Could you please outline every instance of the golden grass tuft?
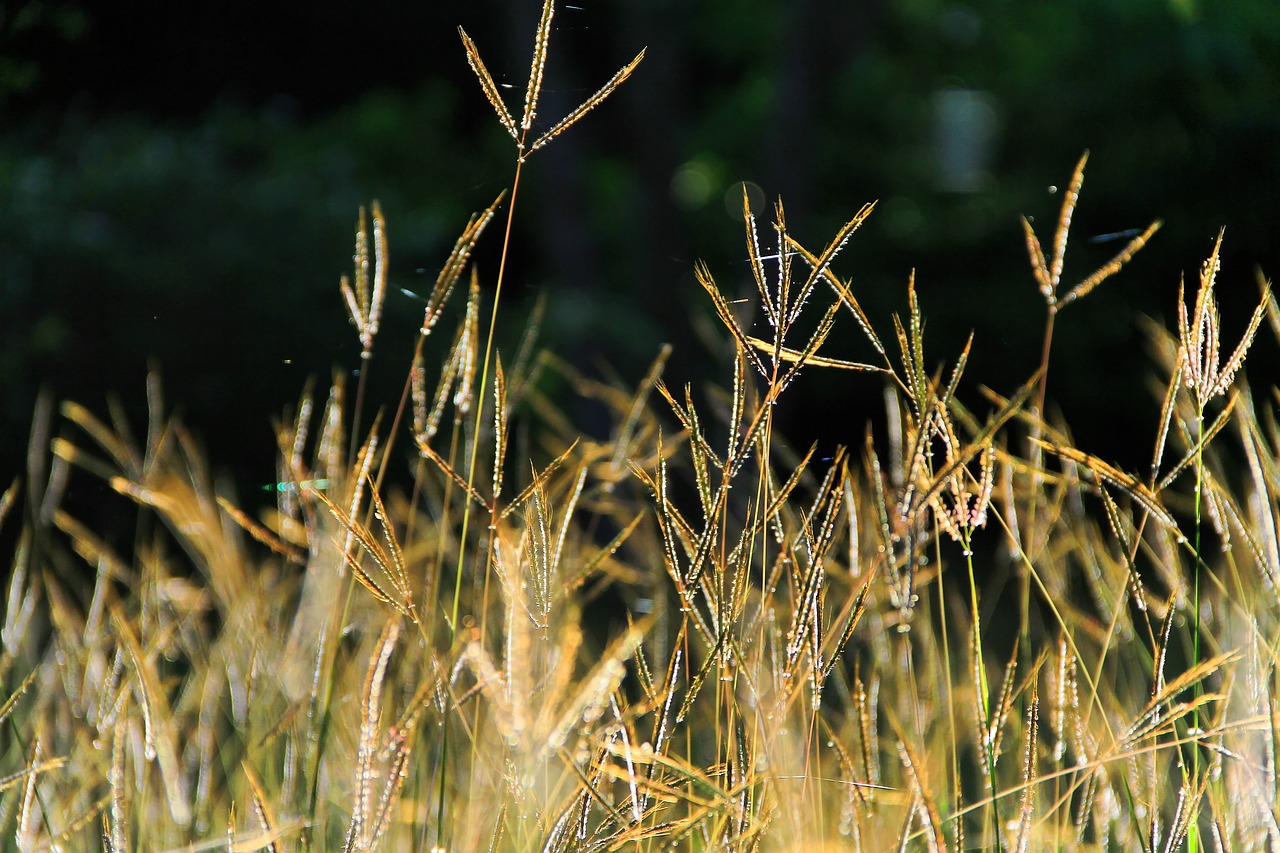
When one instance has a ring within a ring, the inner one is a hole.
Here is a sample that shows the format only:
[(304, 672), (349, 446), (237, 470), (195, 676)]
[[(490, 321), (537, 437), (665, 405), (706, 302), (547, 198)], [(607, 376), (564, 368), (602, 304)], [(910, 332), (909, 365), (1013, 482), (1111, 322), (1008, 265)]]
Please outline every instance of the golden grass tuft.
[[(877, 331), (834, 265), (873, 207), (863, 206), (818, 253), (792, 234), (779, 203), (771, 247), (744, 203), (744, 231), (765, 330), (755, 333), (700, 264), (696, 276), (725, 328), (727, 389), (669, 388), (661, 378), (673, 351), (662, 348), (635, 386), (595, 381), (524, 340), (501, 358), (470, 256), (503, 199), (513, 202), (526, 157), (611, 94), (639, 58), (562, 121), (533, 137), (554, 6), (544, 2), (523, 115), (518, 125), (467, 36), (465, 55), (517, 149), (516, 185), (469, 221), (445, 260), (407, 364), (402, 399), (368, 403), (338, 377), (320, 394), (312, 385), (276, 425), (279, 460), (267, 506), (237, 495), (213, 477), (189, 433), (148, 383), (148, 425), (140, 442), (114, 403), (107, 416), (45, 401), (36, 413), (29, 477), (0, 496), (0, 524), (18, 525), (0, 631), (0, 830), (21, 850), (1249, 850), (1279, 846), (1276, 663), (1280, 662), (1280, 433), (1273, 395), (1257, 396), (1240, 377), (1248, 348), (1275, 301), (1265, 290), (1239, 344), (1223, 362), (1214, 287), (1220, 240), (1176, 329), (1151, 328), (1163, 399), (1150, 473), (1124, 472), (1043, 418), (1054, 315), (1124, 266), (1157, 225), (1059, 297), (1070, 220), (1086, 159), (1071, 178), (1048, 257), (1028, 224), (1023, 233), (1048, 311), (1043, 358), (1019, 387), (961, 402), (971, 339), (944, 369), (925, 351), (924, 311), (910, 278), (903, 314)], [(870, 427), (849, 424), (848, 448), (793, 450), (773, 424), (785, 395), (811, 371), (850, 370), (849, 382), (883, 381), (886, 412)], [(390, 262), (386, 221), (376, 205), (360, 216), (354, 275), (340, 289), (367, 369)], [(63, 501), (69, 482), (96, 477), (134, 509), (132, 543), (82, 523)], [(543, 389), (556, 383), (598, 403), (613, 419), (608, 438), (582, 436)], [(422, 343), (441, 323), (457, 324), (433, 364)], [(866, 356), (828, 352), (846, 327)]]

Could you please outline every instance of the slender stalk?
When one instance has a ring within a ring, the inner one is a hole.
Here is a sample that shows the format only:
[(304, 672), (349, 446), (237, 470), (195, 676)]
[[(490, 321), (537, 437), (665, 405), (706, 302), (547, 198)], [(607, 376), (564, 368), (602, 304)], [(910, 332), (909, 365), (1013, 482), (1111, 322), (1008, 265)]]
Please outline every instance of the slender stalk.
[(976, 657), (975, 666), (979, 681), (974, 687), (978, 692), (982, 715), (980, 734), (982, 738), (980, 749), (991, 795), (993, 831), (997, 850), (1003, 850), (1003, 840), (1001, 834), (1002, 821), (1000, 816), (993, 741), (990, 735), (991, 718), (989, 682), (985, 662), (982, 657), (982, 638), (979, 607), (970, 536), (967, 528), (961, 528), (965, 536), (963, 544), (969, 583), (970, 603), (973, 637), (973, 649)]
[[(476, 414), (467, 479), (469, 489), (474, 486), (481, 432), (498, 314), (508, 255), (514, 215), (520, 182), (521, 173), (525, 157), (517, 159), (502, 246), (491, 315), (476, 402)], [(471, 500), (465, 502), (455, 575), (455, 586), (450, 619), (451, 638), (456, 638), (462, 580), (471, 510)]]
[[(1203, 443), (1204, 413), (1202, 408), (1196, 411), (1196, 456), (1195, 460), (1196, 478), (1194, 497), (1193, 565), (1192, 569), (1193, 609), (1191, 620), (1192, 634), (1192, 667), (1200, 663), (1201, 606), (1200, 601), (1201, 549), (1201, 518), (1203, 482)], [(1198, 706), (1191, 714), (1191, 725), (1196, 737), (1191, 741), (1192, 765), (1191, 780), (1195, 785), (1200, 773), (1200, 752), (1201, 714)], [(1192, 818), (1187, 835), (1188, 853), (1197, 853), (1202, 848), (1197, 818)], [(1202, 681), (1197, 681), (1194, 692), (1197, 699), (1203, 695)]]

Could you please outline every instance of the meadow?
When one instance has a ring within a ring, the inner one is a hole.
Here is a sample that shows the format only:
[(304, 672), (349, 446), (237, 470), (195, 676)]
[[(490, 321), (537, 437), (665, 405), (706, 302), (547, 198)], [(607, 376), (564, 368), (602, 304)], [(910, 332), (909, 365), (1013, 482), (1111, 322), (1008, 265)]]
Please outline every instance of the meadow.
[[(362, 349), (358, 379), (345, 369), (308, 385), (276, 423), (278, 474), (269, 494), (235, 495), (167, 404), (158, 377), (148, 384), (146, 429), (135, 431), (124, 408), (43, 401), (34, 418), (27, 470), (0, 497), (0, 525), (15, 532), (0, 640), (0, 716), (5, 730), (0, 825), (6, 845), (25, 850), (1063, 850), (1264, 850), (1279, 847), (1275, 666), (1280, 657), (1280, 440), (1274, 387), (1255, 392), (1241, 371), (1263, 323), (1280, 338), (1280, 309), (1260, 273), (1253, 315), (1221, 318), (1214, 287), (1249, 276), (1220, 266), (1221, 232), (1200, 269), (1168, 290), (1176, 328), (1148, 324), (1161, 416), (1114, 429), (1150, 435), (1150, 467), (1128, 472), (1074, 444), (1067, 424), (1050, 419), (1054, 337), (1087, 334), (1088, 296), (1122, 270), (1161, 225), (1133, 233), (1112, 260), (1092, 272), (1066, 274), (1072, 212), (1087, 201), (1085, 153), (1069, 174), (1057, 222), (1040, 232), (1024, 219), (1028, 285), (1044, 297), (1043, 354), (1019, 387), (960, 393), (970, 349), (926, 354), (926, 312), (909, 277), (891, 327), (874, 327), (840, 255), (875, 208), (868, 202), (821, 245), (793, 237), (781, 201), (766, 216), (743, 199), (743, 247), (753, 287), (745, 299), (706, 264), (695, 271), (721, 326), (724, 360), (719, 386), (669, 388), (663, 368), (679, 354), (658, 346), (646, 375), (606, 382), (540, 348), (536, 310), (522, 340), (497, 340), (510, 234), (519, 224), (521, 172), (642, 67), (642, 52), (567, 116), (547, 121), (537, 114), (555, 7), (544, 3), (521, 113), (517, 117), (464, 31), (463, 50), (515, 151), (511, 187), (465, 223), (429, 294), (400, 399), (371, 399), (365, 386), (379, 345), (395, 228), (376, 203), (358, 213), (353, 271), (337, 288)], [(849, 424), (843, 448), (794, 447), (774, 427), (775, 412), (818, 370), (883, 389), (883, 408)], [(69, 488), (98, 481), (131, 512), (129, 532), (92, 530), (65, 505)], [(566, 413), (565, 391), (610, 414), (606, 434), (585, 434)], [(470, 258), (481, 240), (503, 245), (496, 282), (482, 284)]]

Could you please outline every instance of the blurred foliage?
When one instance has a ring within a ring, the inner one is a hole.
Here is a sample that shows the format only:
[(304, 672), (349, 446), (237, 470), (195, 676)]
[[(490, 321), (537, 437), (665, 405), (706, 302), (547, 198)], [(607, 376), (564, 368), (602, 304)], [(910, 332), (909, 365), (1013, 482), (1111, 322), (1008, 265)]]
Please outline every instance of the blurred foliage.
[[(880, 204), (841, 262), (873, 316), (901, 309), (906, 275), (914, 268), (938, 357), (954, 352), (972, 327), (977, 331), (971, 374), (997, 385), (1021, 382), (1005, 365), (1034, 363), (1043, 319), (1016, 217), (1025, 212), (1047, 230), (1060, 200), (1048, 187), (1065, 180), (1082, 149), (1093, 149), (1065, 276), (1093, 268), (1119, 247), (1086, 239), (1166, 219), (1166, 227), (1134, 264), (1083, 307), (1065, 313), (1056, 346), (1055, 395), (1083, 434), (1092, 408), (1133, 407), (1148, 369), (1110, 370), (1139, 343), (1136, 312), (1171, 313), (1178, 275), (1195, 267), (1220, 225), (1228, 228), (1223, 300), (1228, 326), (1254, 299), (1252, 265), (1274, 272), (1279, 255), (1269, 209), (1279, 187), (1280, 4), (1265, 0), (1212, 4), (1186, 0), (1081, 0), (1072, 4), (911, 0), (674, 3), (634, 3), (560, 10), (543, 113), (582, 99), (581, 87), (648, 45), (648, 58), (625, 92), (532, 165), (516, 230), (514, 299), (546, 288), (552, 300), (546, 334), (557, 352), (587, 367), (606, 361), (635, 376), (664, 340), (676, 343), (669, 382), (699, 379), (702, 300), (690, 271), (704, 257), (726, 287), (750, 291), (736, 206), (744, 179), (785, 204), (793, 233), (823, 235), (872, 198)], [(294, 396), (305, 378), (356, 364), (354, 334), (344, 326), (335, 281), (348, 267), (351, 230), (359, 204), (379, 197), (388, 216), (395, 288), (431, 278), (468, 213), (487, 204), (510, 181), (509, 153), (480, 92), (469, 87), (460, 50), (416, 57), (425, 84), (376, 91), (325, 114), (303, 117), (289, 97), (265, 97), (255, 106), (222, 103), (181, 125), (149, 116), (46, 111), (0, 136), (0, 381), (6, 389), (0, 423), (9, 471), (39, 384), (97, 406), (105, 389), (139, 401), (147, 359), (160, 363), (170, 391), (226, 464), (264, 470), (271, 446), (266, 417)], [(969, 191), (955, 192), (939, 174), (939, 99), (963, 91), (990, 116), (990, 147)], [(398, 328), (406, 349), (421, 306), (396, 291), (380, 358), (408, 358), (393, 351)], [(521, 79), (528, 59), (499, 40), (484, 49), (500, 82)], [(848, 376), (807, 379), (815, 400), (847, 399)], [(856, 443), (862, 418), (841, 434), (816, 437)], [(492, 255), (480, 254), (481, 279), (496, 273)]]
[(22, 2), (0, 1), (0, 116), (11, 98), (29, 93), (38, 85), (46, 66), (38, 57), (52, 43), (64, 48), (81, 42), (91, 29), (91, 18), (79, 3), (44, 0), (28, 0)]

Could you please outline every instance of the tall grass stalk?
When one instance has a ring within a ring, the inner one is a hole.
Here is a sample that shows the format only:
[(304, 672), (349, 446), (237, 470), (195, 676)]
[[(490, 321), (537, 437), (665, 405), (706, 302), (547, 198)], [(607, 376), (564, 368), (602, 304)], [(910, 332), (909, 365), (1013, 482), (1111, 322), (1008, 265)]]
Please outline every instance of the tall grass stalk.
[[(1220, 251), (1223, 235), (1220, 231), (1209, 257), (1203, 264), (1194, 308), (1189, 312), (1180, 285), (1178, 322), (1180, 371), (1193, 395), (1193, 416), (1191, 426), (1193, 465), (1195, 476), (1193, 512), (1191, 645), (1193, 666), (1201, 663), (1201, 578), (1205, 564), (1201, 542), (1202, 506), (1209, 477), (1204, 461), (1205, 447), (1210, 436), (1204, 431), (1206, 410), (1213, 399), (1226, 394), (1243, 362), (1267, 309), (1269, 294), (1266, 288), (1240, 342), (1224, 364), (1220, 364), (1220, 318), (1213, 290), (1220, 267)], [(1192, 713), (1189, 724), (1192, 730), (1190, 784), (1198, 786), (1201, 772), (1201, 713), (1198, 708)], [(1193, 818), (1189, 826), (1189, 849), (1196, 850), (1201, 846), (1199, 821)], [(1233, 396), (1226, 406), (1227, 413), (1233, 408), (1236, 400)], [(1203, 694), (1197, 685), (1197, 695)]]
[[(588, 99), (560, 120), (534, 136), (534, 124), (541, 95), (555, 5), (553, 0), (544, 0), (534, 45), (529, 78), (525, 91), (523, 114), (518, 126), (481, 58), (478, 49), (463, 29), (459, 30), (468, 61), (501, 124), (516, 143), (517, 154), (489, 324), (486, 336), (476, 412), (472, 446), (468, 465), (467, 484), (469, 489), (474, 487), (485, 401), (487, 394), (502, 287), (504, 281), (516, 204), (523, 167), (530, 155), (550, 142), (597, 106), (628, 78), (643, 59), (643, 50)], [(469, 502), (464, 510), (455, 581), (455, 594), (451, 610), (451, 629), (456, 636), (462, 567), (464, 563), (471, 506)], [(505, 406), (505, 400), (495, 401), (497, 407)]]

